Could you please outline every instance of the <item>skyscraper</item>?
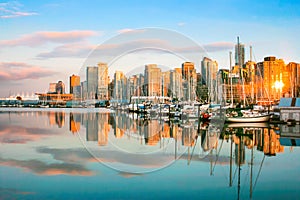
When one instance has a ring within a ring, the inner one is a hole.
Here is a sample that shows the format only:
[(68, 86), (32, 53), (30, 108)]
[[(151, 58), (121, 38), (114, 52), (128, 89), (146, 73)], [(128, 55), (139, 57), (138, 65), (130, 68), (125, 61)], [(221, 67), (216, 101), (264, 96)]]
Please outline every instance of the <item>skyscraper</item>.
[(81, 99), (84, 100), (88, 99), (87, 93), (88, 95), (87, 88), (87, 81), (83, 81), (82, 83), (81, 81)]
[(116, 71), (114, 75), (114, 83), (113, 94), (113, 98), (118, 100), (119, 102), (123, 100), (127, 100), (127, 80), (124, 74), (120, 71)]
[(182, 64), (182, 77), (184, 81), (183, 82), (183, 89), (185, 101), (191, 101), (195, 100), (196, 96), (197, 77), (196, 70), (193, 62), (186, 62)]
[(290, 77), (289, 75), (290, 83), (290, 97), (299, 97), (300, 95), (300, 65), (299, 63), (291, 62), (287, 65), (287, 67), (289, 71)]
[(58, 81), (58, 83), (56, 85), (56, 94), (65, 94), (65, 85), (62, 81)]
[(243, 43), (242, 45), (239, 41), (239, 36), (237, 39), (237, 44), (235, 46), (235, 65), (239, 66), (241, 67), (245, 62), (245, 47)]
[(95, 99), (97, 95), (98, 83), (98, 67), (87, 67), (86, 75), (87, 87), (87, 93), (86, 97), (89, 99)]
[(211, 58), (204, 57), (202, 61), (201, 62), (202, 83), (202, 84), (206, 86), (208, 91), (208, 101), (211, 102), (215, 102), (217, 97), (216, 92), (216, 85), (218, 68), (218, 64), (217, 62), (210, 59)]
[(75, 86), (80, 86), (80, 76), (74, 75), (74, 73), (71, 77), (70, 75), (70, 94), (73, 94), (73, 90)]
[(187, 80), (188, 79), (193, 76), (193, 74), (195, 71), (194, 63), (190, 62), (184, 62), (182, 65), (182, 75), (183, 79)]
[(138, 75), (134, 75), (132, 76), (128, 79), (128, 83), (129, 87), (128, 85), (129, 92), (129, 96), (140, 96), (141, 92), (140, 94), (140, 89), (138, 83)]
[(97, 90), (98, 99), (104, 100), (102, 99), (107, 99), (109, 98), (108, 91), (109, 78), (108, 73), (108, 67), (106, 63), (98, 63), (98, 83), (97, 87), (98, 91)]
[(290, 79), (287, 67), (282, 59), (276, 59), (276, 57), (265, 57), (263, 62), (261, 62), (257, 63), (257, 69), (259, 73), (257, 79), (262, 81), (256, 83), (262, 85), (261, 89), (257, 91), (260, 97), (264, 100), (268, 100), (272, 101), (280, 99), (280, 97), (284, 96), (289, 91), (290, 87)]
[(160, 95), (165, 96), (170, 96), (170, 73), (172, 72), (168, 71), (165, 71), (167, 72), (162, 72), (162, 94)]
[(144, 73), (145, 77), (145, 88), (146, 96), (161, 96), (162, 93), (161, 88), (161, 83), (162, 73), (160, 68), (158, 68), (156, 64), (147, 64), (146, 66), (145, 64), (145, 69)]
[(174, 98), (177, 98), (178, 100), (182, 100), (183, 95), (182, 82), (182, 72), (181, 68), (176, 68), (173, 70), (171, 70), (170, 75), (170, 92), (171, 92), (170, 96)]

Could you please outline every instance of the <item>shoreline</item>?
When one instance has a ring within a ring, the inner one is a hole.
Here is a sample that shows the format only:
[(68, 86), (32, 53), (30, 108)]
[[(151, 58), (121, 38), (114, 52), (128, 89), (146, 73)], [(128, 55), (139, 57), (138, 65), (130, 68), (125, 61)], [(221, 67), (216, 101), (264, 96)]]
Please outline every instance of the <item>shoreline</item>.
[(0, 112), (54, 112), (52, 111), (59, 112), (73, 113), (77, 112), (84, 113), (86, 112), (91, 113), (114, 113), (114, 111), (108, 108), (102, 108), (104, 107), (96, 108), (92, 107), (92, 108), (55, 108), (49, 108), (27, 107), (0, 107)]

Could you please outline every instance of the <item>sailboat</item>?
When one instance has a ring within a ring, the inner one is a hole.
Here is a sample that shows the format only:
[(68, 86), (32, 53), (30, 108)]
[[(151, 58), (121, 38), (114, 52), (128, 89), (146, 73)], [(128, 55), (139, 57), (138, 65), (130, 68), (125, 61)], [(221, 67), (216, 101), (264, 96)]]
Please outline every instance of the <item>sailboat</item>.
[[(270, 119), (270, 113), (266, 112), (255, 111), (250, 109), (251, 110), (240, 110), (239, 113), (235, 111), (230, 113), (226, 114), (225, 120), (226, 122), (243, 123), (247, 123), (264, 122), (268, 122)], [(243, 72), (241, 72), (243, 88), (243, 96), (244, 108), (245, 106), (246, 98), (244, 86), (244, 81)], [(250, 47), (250, 63), (252, 59), (252, 47)], [(237, 39), (238, 44), (238, 49), (240, 44), (239, 41), (239, 36)], [(240, 51), (238, 50), (238, 56), (239, 58), (239, 55)], [(232, 92), (231, 90), (231, 95), (233, 95)], [(240, 65), (240, 60), (239, 62), (239, 67)], [(231, 79), (231, 83), (232, 85), (232, 81)]]
[(227, 115), (225, 120), (226, 122), (243, 123), (249, 123), (264, 122), (268, 122), (270, 119), (270, 114), (268, 113), (261, 113), (258, 112), (249, 114), (244, 114), (241, 116), (233, 116)]

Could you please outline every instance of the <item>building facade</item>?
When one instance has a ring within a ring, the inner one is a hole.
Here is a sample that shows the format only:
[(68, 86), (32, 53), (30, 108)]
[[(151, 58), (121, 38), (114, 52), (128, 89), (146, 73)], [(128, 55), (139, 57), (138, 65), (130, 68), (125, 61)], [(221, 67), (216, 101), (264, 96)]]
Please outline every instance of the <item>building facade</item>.
[(183, 84), (182, 77), (182, 69), (180, 68), (175, 68), (175, 69), (170, 71), (170, 87), (169, 85), (170, 91), (170, 97), (180, 100), (183, 100), (183, 87), (182, 82)]
[(123, 72), (119, 71), (116, 71), (114, 75), (114, 82), (113, 95), (113, 99), (117, 100), (119, 102), (128, 101), (128, 96), (127, 79)]
[(161, 86), (162, 80), (162, 73), (160, 68), (158, 68), (156, 64), (146, 64), (145, 67), (144, 75), (145, 79), (144, 81), (145, 93), (146, 96), (161, 96), (162, 94)]
[(87, 99), (96, 99), (98, 86), (98, 67), (87, 67), (86, 72), (86, 76), (87, 90), (87, 94), (85, 95)]
[(80, 86), (80, 76), (74, 75), (74, 73), (71, 77), (70, 75), (70, 94), (73, 94), (74, 88), (74, 87), (79, 86)]
[(186, 101), (193, 101), (196, 99), (196, 95), (197, 77), (196, 70), (194, 64), (195, 63), (189, 62), (184, 62), (186, 63), (182, 63), (182, 69), (183, 87), (183, 100)]
[(106, 63), (98, 63), (98, 80), (97, 91), (98, 99), (102, 100), (106, 100), (109, 99), (108, 90), (109, 78), (108, 71), (108, 67)]
[(242, 66), (245, 62), (245, 47), (243, 43), (242, 45), (239, 41), (239, 37), (238, 39), (238, 43), (235, 46), (235, 65), (240, 66)]
[(218, 63), (209, 58), (206, 57), (205, 56), (201, 62), (201, 69), (202, 81), (202, 85), (207, 88), (208, 94), (208, 99), (206, 99), (206, 101), (211, 102), (216, 102), (217, 100), (217, 79), (218, 67)]
[[(259, 72), (261, 72), (261, 83), (257, 83), (262, 85), (264, 89), (263, 91), (258, 91), (258, 93), (265, 93), (260, 95), (263, 96), (270, 101), (277, 101), (287, 93), (289, 92), (290, 86), (290, 81), (289, 72), (287, 67), (282, 59), (276, 59), (276, 57), (265, 57), (263, 62), (261, 62), (257, 63), (257, 67)], [(258, 78), (260, 78), (259, 75)]]

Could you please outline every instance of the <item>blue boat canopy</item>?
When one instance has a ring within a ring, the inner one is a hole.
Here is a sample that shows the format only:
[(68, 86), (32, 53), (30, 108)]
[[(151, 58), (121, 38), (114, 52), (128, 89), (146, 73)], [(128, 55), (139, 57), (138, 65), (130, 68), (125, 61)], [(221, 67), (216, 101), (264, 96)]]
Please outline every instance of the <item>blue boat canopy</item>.
[(278, 106), (281, 107), (300, 107), (300, 98), (281, 98)]

